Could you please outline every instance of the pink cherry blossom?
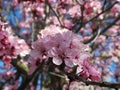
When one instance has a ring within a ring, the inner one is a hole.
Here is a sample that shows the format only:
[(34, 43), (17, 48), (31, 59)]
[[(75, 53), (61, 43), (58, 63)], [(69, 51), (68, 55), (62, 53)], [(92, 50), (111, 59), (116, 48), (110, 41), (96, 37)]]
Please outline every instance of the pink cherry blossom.
[(1, 52), (0, 53), (2, 57), (5, 53), (5, 55), (14, 56), (20, 55), (23, 56), (29, 53), (30, 50), (28, 45), (26, 44), (24, 40), (17, 38), (19, 37), (12, 36), (12, 32), (10, 30), (8, 34), (8, 30), (12, 29), (10, 28), (5, 28), (7, 29), (1, 28), (0, 35), (0, 44)]
[[(25, 80), (25, 88), (25, 90), (29, 89), (33, 90), (36, 89), (35, 82), (39, 85), (38, 81), (43, 78), (44, 81), (42, 82), (43, 86), (47, 86), (48, 88), (56, 90), (57, 87), (59, 84), (61, 89), (64, 86), (63, 90), (87, 90), (84, 88), (85, 84), (80, 84), (73, 79), (73, 81), (68, 77), (70, 80), (68, 81), (64, 81), (64, 76), (68, 76), (68, 74), (74, 75), (75, 73), (81, 77), (87, 81), (107, 81), (110, 76), (115, 78), (114, 82), (119, 81), (120, 73), (119, 74), (120, 50), (120, 18), (119, 16), (120, 12), (119, 7), (120, 9), (120, 0), (0, 0), (1, 9), (0, 22), (0, 58), (3, 65), (0, 69), (5, 69), (5, 72), (3, 73), (0, 72), (0, 82), (2, 81), (4, 83), (3, 90), (10, 90), (14, 89), (15, 90), (19, 89), (18, 81), (21, 77), (23, 82), (19, 87), (23, 86)], [(29, 72), (24, 74), (24, 65), (28, 66)], [(110, 66), (113, 66), (118, 69), (110, 71)], [(16, 26), (13, 25), (13, 20), (17, 21), (16, 22)], [(14, 66), (13, 60), (17, 63)], [(21, 16), (18, 16), (19, 11)], [(18, 61), (21, 61), (20, 66)], [(21, 32), (24, 28), (26, 30)], [(26, 83), (28, 80), (32, 81)], [(82, 44), (84, 43), (90, 43), (88, 44)], [(60, 75), (60, 80), (58, 79)], [(99, 34), (98, 29), (100, 32)]]
[(84, 60), (83, 65), (83, 69), (80, 73), (80, 75), (86, 79), (90, 78), (91, 80), (95, 81), (99, 81), (101, 79), (101, 75), (100, 72), (97, 71), (94, 66), (93, 66), (89, 64), (89, 60)]
[(72, 16), (70, 17), (80, 17), (81, 16), (81, 12), (80, 7), (79, 5), (75, 5), (74, 7), (70, 8), (68, 12), (66, 13), (68, 13)]
[(9, 56), (4, 56), (3, 59), (5, 64), (10, 64), (11, 60), (11, 57)]
[[(64, 62), (67, 67), (75, 67), (73, 66), (78, 65), (77, 73), (81, 72), (82, 71), (82, 67), (83, 68), (89, 67), (83, 72), (88, 73), (88, 76), (86, 77), (90, 77), (90, 73), (93, 72), (88, 70), (89, 68), (93, 69), (95, 68), (91, 66), (90, 67), (88, 63), (84, 65), (82, 63), (88, 62), (83, 60), (85, 60), (90, 57), (90, 55), (87, 50), (88, 48), (88, 46), (83, 44), (81, 41), (81, 37), (73, 33), (73, 32), (66, 29), (61, 28), (58, 26), (50, 26), (46, 28), (40, 32), (41, 34), (40, 39), (34, 42), (33, 43), (33, 50), (31, 52), (31, 58), (32, 56), (35, 60), (34, 59), (35, 64), (31, 63), (31, 68), (35, 66), (35, 67), (37, 66), (36, 63), (38, 60), (39, 58), (39, 63), (40, 63), (44, 60), (48, 60), (49, 57), (51, 57), (54, 64), (59, 66), (60, 65)], [(91, 75), (92, 80), (93, 79), (97, 79), (97, 77), (95, 75)], [(84, 75), (83, 77), (85, 78)], [(97, 71), (96, 72), (97, 74)]]
[(12, 46), (14, 46), (16, 55), (19, 55), (23, 57), (24, 56), (28, 54), (29, 54), (30, 50), (30, 48), (29, 47), (23, 39), (19, 39), (18, 37), (9, 37), (10, 41)]

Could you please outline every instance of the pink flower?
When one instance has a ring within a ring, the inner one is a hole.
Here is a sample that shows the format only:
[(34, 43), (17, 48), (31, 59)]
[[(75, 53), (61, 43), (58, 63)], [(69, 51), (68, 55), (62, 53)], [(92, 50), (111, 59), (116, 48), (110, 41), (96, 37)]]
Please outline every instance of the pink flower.
[(9, 38), (9, 42), (10, 41), (12, 46), (14, 46), (15, 54), (18, 55), (22, 56), (22, 57), (28, 54), (29, 54), (30, 50), (30, 48), (29, 47), (23, 39), (20, 39), (17, 37), (10, 36)]
[(33, 83), (30, 82), (29, 84), (30, 88), (30, 90), (35, 90), (35, 85), (34, 87)]
[(95, 42), (95, 44), (98, 44), (96, 45), (103, 43), (105, 43), (106, 37), (104, 35), (100, 35)]
[(93, 13), (93, 7), (89, 4), (91, 3), (86, 3), (85, 6), (85, 13), (88, 17), (89, 16)]
[(36, 59), (32, 57), (29, 58), (29, 62), (30, 66), (29, 64), (29, 70), (28, 74), (31, 75), (39, 65), (41, 63), (40, 59)]
[(71, 17), (80, 17), (81, 16), (81, 12), (80, 7), (79, 5), (77, 5), (73, 6), (73, 7), (69, 9), (67, 13), (71, 15)]
[(30, 53), (32, 58), (33, 57), (36, 59), (40, 58), (38, 59), (42, 60), (43, 59), (43, 55), (44, 57), (47, 53), (46, 49), (44, 45), (45, 45), (44, 42), (40, 41), (37, 41), (33, 43), (33, 49), (31, 53)]
[[(40, 58), (40, 60), (43, 60), (43, 56), (50, 57), (54, 58), (53, 59), (53, 63), (57, 65), (61, 65), (63, 62), (69, 67), (73, 67), (73, 66), (78, 64), (84, 60), (85, 58), (81, 57), (84, 55), (87, 56), (86, 58), (90, 55), (87, 53), (85, 53), (86, 51), (84, 50), (88, 47), (87, 46), (81, 43), (81, 37), (77, 35), (66, 29), (63, 29), (57, 26), (52, 26), (54, 25), (47, 27), (43, 30), (41, 31), (41, 35), (39, 40), (35, 41), (33, 44), (33, 49), (31, 53), (31, 56), (36, 58)], [(88, 54), (88, 56), (86, 55)]]
[[(88, 51), (87, 50), (89, 49), (87, 45), (85, 45), (81, 42), (81, 38), (80, 36), (75, 34), (67, 29), (60, 28), (59, 26), (52, 25), (47, 27), (39, 33), (41, 33), (41, 35), (37, 41), (33, 42), (33, 49), (30, 54), (32, 58), (35, 58), (29, 62), (31, 62), (31, 69), (33, 66), (32, 73), (34, 69), (35, 68), (37, 67), (36, 63), (40, 64), (43, 60), (47, 62), (49, 57), (52, 58), (52, 61), (54, 64), (59, 66), (63, 64), (61, 63), (64, 63), (66, 67), (71, 68), (77, 65), (78, 65), (77, 72), (78, 73), (86, 79), (89, 78), (93, 80), (98, 80), (100, 77), (99, 73), (94, 67), (89, 64), (90, 55)], [(35, 63), (32, 63), (33, 62)]]
[(67, 84), (64, 85), (62, 90), (83, 90), (82, 86), (81, 88), (82, 84), (82, 83), (75, 81), (71, 82), (68, 86)]
[(14, 7), (18, 6), (18, 0), (13, 0), (13, 6), (16, 6)]
[[(17, 58), (18, 55), (22, 56), (20, 57), (24, 56), (29, 53), (30, 50), (28, 46), (23, 39), (19, 39), (18, 37), (13, 36), (11, 29), (11, 28), (4, 23), (3, 22), (0, 26), (1, 26), (0, 31), (0, 56), (4, 63), (5, 63), (5, 67), (4, 68), (8, 70), (12, 67), (11, 62), (13, 58)], [(5, 27), (7, 28), (4, 28)]]
[(83, 69), (80, 73), (80, 74), (83, 78), (88, 79), (88, 78), (94, 81), (98, 81), (101, 80), (101, 76), (100, 72), (95, 69), (95, 67), (89, 64), (89, 58), (87, 61), (86, 59), (83, 63), (83, 68), (81, 69)]
[(72, 23), (72, 21), (65, 19), (63, 21), (64, 27), (68, 29), (73, 29), (71, 28), (75, 25)]
[(119, 11), (120, 5), (119, 4), (115, 4), (111, 10), (111, 15), (114, 16), (118, 16), (119, 15), (120, 9)]
[(11, 62), (11, 57), (9, 56), (5, 56), (4, 55), (3, 60), (5, 64), (10, 64)]

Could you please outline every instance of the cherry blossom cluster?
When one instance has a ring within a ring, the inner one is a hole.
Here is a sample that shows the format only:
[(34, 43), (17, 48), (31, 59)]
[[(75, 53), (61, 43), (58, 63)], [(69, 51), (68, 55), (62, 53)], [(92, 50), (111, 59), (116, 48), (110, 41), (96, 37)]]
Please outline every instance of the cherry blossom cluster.
[(0, 25), (1, 23), (0, 27), (1, 25), (0, 32), (0, 50), (1, 48), (0, 52), (0, 56), (3, 57), (4, 62), (6, 63), (10, 63), (11, 61), (11, 56), (14, 56), (15, 54), (15, 47), (11, 45), (10, 41), (9, 40), (9, 33), (3, 29), (3, 25), (1, 24), (3, 24), (1, 21)]
[(11, 29), (7, 24), (7, 23), (0, 22), (0, 54), (1, 60), (2, 58), (5, 64), (10, 64), (12, 58), (17, 58), (17, 55), (20, 55), (22, 57), (29, 53), (30, 51), (29, 47), (28, 46), (23, 39), (19, 39), (17, 36), (13, 36)]
[[(88, 1), (84, 1), (80, 0), (79, 3), (75, 1), (69, 0), (63, 1), (65, 0), (48, 0), (48, 2), (44, 0), (24, 0), (26, 1), (22, 0), (14, 0), (14, 1), (13, 5), (17, 3), (16, 7), (20, 2), (21, 4), (21, 10), (23, 14), (24, 12), (24, 16), (26, 19), (23, 23), (23, 20), (19, 25), (23, 27), (30, 27), (30, 24), (35, 21), (37, 20), (38, 21), (41, 23), (52, 24), (65, 26), (64, 27), (71, 30), (74, 26), (76, 20), (79, 20), (79, 18), (83, 18), (83, 21), (86, 21), (90, 19), (94, 16), (100, 13), (101, 13), (102, 5), (102, 0), (100, 3), (100, 0), (96, 1), (92, 0)], [(49, 14), (50, 18), (49, 16), (48, 18), (46, 14), (50, 13)], [(61, 19), (59, 20), (57, 19), (58, 16)], [(45, 19), (45, 18), (47, 18), (46, 22)], [(50, 9), (53, 8), (53, 10)], [(101, 17), (103, 17), (102, 14)], [(59, 22), (62, 21), (61, 23)], [(57, 17), (56, 16), (57, 14)]]
[[(119, 26), (114, 26), (112, 27), (106, 32), (106, 36), (104, 35), (100, 35), (95, 42), (96, 47), (93, 53), (94, 56), (93, 57), (95, 60), (95, 62), (98, 66), (100, 70), (101, 67), (101, 70), (104, 76), (103, 77), (104, 81), (105, 80), (111, 77), (114, 77), (114, 81), (118, 80), (117, 79), (117, 78), (113, 76), (115, 76), (119, 77), (120, 74), (118, 73), (119, 71), (119, 62), (120, 50), (119, 52), (120, 48), (120, 31), (119, 33), (120, 29)], [(116, 69), (112, 71), (111, 72), (109, 68), (114, 62), (115, 66), (112, 68), (116, 68)]]
[[(0, 61), (1, 62), (3, 62), (3, 66), (1, 63), (0, 68), (1, 72), (0, 73), (0, 78), (2, 83), (6, 83), (3, 85), (5, 85), (2, 90), (9, 90), (7, 89), (11, 90), (14, 89), (16, 90), (18, 87), (18, 80), (15, 80), (16, 76), (16, 71), (12, 70), (11, 69), (13, 68), (12, 61), (13, 60), (17, 61), (15, 62), (19, 61), (17, 59), (18, 55), (22, 58), (28, 54), (29, 54), (30, 50), (29, 46), (28, 46), (24, 40), (19, 38), (16, 36), (14, 36), (14, 33), (13, 33), (11, 28), (9, 24), (7, 23), (3, 23), (5, 22), (0, 21), (0, 59), (3, 61)], [(15, 82), (13, 81), (14, 79), (15, 81)], [(22, 63), (24, 63), (23, 61)], [(2, 71), (1, 69), (2, 67)], [(6, 82), (7, 81), (9, 82)]]
[[(41, 72), (44, 72), (45, 79), (51, 79), (51, 83), (49, 80), (49, 86), (53, 88), (56, 87), (54, 90), (58, 90), (57, 86), (58, 82), (63, 87), (62, 81), (60, 82), (58, 77), (56, 78), (59, 74), (64, 76), (64, 73), (72, 81), (68, 74), (73, 74), (75, 68), (75, 74), (82, 77), (86, 80), (96, 81), (100, 80), (101, 76), (100, 72), (95, 68), (99, 68), (102, 73), (102, 77), (103, 81), (107, 81), (109, 76), (115, 77), (119, 82), (120, 72), (119, 74), (120, 63), (119, 65), (120, 57), (120, 16), (120, 0), (9, 0), (5, 0), (5, 4), (8, 1), (7, 7), (2, 6), (5, 12), (9, 14), (9, 12), (14, 12), (13, 15), (17, 23), (17, 24), (12, 26), (13, 30), (14, 29), (20, 29), (20, 37), (24, 38), (27, 42), (27, 43), (22, 39), (19, 38), (12, 33), (11, 32), (11, 28), (6, 26), (4, 23), (0, 22), (0, 56), (8, 67), (12, 59), (13, 58), (17, 58), (18, 55), (20, 55), (22, 59), (19, 61), (27, 67), (29, 67), (29, 71), (28, 75), (26, 74), (29, 78), (34, 77), (31, 80), (37, 84), (34, 80), (42, 74)], [(75, 90), (73, 89), (79, 90), (80, 88), (75, 84), (79, 83), (74, 81), (69, 83), (69, 90)], [(10, 85), (10, 88), (17, 88), (18, 81), (15, 81), (14, 85)], [(10, 76), (9, 71), (1, 76), (6, 80), (5, 76)], [(20, 11), (21, 19), (18, 18), (16, 12), (17, 10)], [(109, 70), (113, 63), (116, 63), (112, 65), (118, 69), (113, 70)], [(34, 90), (34, 86), (32, 82), (30, 82), (30, 87)], [(91, 47), (91, 51), (89, 53), (89, 48), (87, 44), (88, 42)], [(52, 79), (56, 84), (52, 86)], [(1, 14), (2, 17), (8, 17), (4, 14)], [(52, 77), (51, 72), (55, 75), (55, 78)], [(20, 76), (24, 76), (22, 72), (20, 72)], [(27, 44), (31, 47), (31, 52)], [(64, 89), (68, 88), (68, 83)], [(41, 73), (37, 76), (38, 71)], [(4, 2), (4, 0), (2, 0), (0, 3)], [(8, 22), (12, 25), (11, 21)], [(27, 57), (26, 54), (30, 54)], [(23, 87), (22, 83), (20, 87)], [(27, 79), (26, 77), (26, 81), (24, 80), (26, 83)], [(16, 75), (12, 75), (12, 77), (14, 76)], [(75, 32), (76, 34), (72, 33)], [(21, 78), (24, 79), (24, 77)], [(22, 90), (24, 89), (19, 89)]]
[(34, 42), (33, 43), (32, 45), (33, 49), (30, 54), (31, 56), (31, 58), (34, 58), (34, 62), (33, 59), (31, 62), (31, 67), (32, 69), (35, 64), (36, 68), (38, 64), (46, 60), (47, 61), (50, 59), (48, 58), (52, 58), (52, 62), (56, 65), (60, 66), (60, 64), (61, 66), (64, 62), (66, 67), (70, 67), (71, 68), (77, 65), (78, 65), (77, 72), (75, 72), (79, 74), (86, 79), (90, 78), (92, 80), (100, 80), (100, 73), (91, 65), (89, 60), (90, 58), (90, 53), (86, 50), (89, 50), (87, 45), (85, 45), (81, 42), (81, 38), (80, 36), (73, 33), (73, 32), (66, 29), (64, 29), (54, 25), (52, 25), (47, 27), (39, 33), (42, 35), (40, 35), (38, 40)]

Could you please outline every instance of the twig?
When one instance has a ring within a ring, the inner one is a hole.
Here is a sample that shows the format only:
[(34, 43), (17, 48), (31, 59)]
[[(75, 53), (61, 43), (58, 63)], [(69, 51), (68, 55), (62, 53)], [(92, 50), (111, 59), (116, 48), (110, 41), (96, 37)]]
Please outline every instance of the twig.
[(115, 20), (102, 30), (100, 34), (101, 34), (105, 33), (108, 29), (114, 25), (115, 25), (116, 22), (120, 20), (120, 14)]
[(96, 38), (97, 37), (102, 34), (104, 34), (108, 29), (109, 31), (109, 27), (110, 28), (114, 25), (115, 25), (116, 22), (120, 20), (120, 14), (115, 20), (102, 30), (100, 30), (102, 31), (98, 33), (94, 33), (92, 37), (88, 40), (84, 42), (86, 44), (95, 42)]
[(54, 13), (58, 20), (61, 26), (63, 26), (62, 22), (59, 17), (58, 13), (53, 9), (51, 5), (47, 2), (47, 4), (52, 11)]
[[(27, 73), (28, 73), (26, 68), (28, 67), (24, 68), (26, 66), (23, 67), (22, 63), (18, 60), (16, 59), (17, 60), (12, 60), (11, 64), (17, 69), (17, 71), (21, 73), (22, 74), (27, 75)], [(20, 65), (20, 63), (21, 63), (21, 64)]]
[[(92, 21), (97, 18), (102, 14), (111, 9), (114, 5), (118, 3), (118, 1), (115, 2), (106, 9), (104, 10), (100, 13), (95, 16), (89, 20), (83, 23), (83, 21), (81, 21), (81, 23), (78, 22), (78, 23), (77, 22), (73, 29), (75, 29), (76, 29), (76, 31), (74, 32), (77, 33), (78, 33), (81, 28), (87, 24), (87, 23)], [(83, 19), (84, 5), (82, 8), (82, 5), (76, 0), (76, 2), (80, 5), (82, 10), (81, 9), (82, 13), (81, 11), (82, 15), (80, 19), (81, 20), (83, 20)], [(78, 25), (79, 23), (80, 25), (79, 29), (78, 27), (77, 30), (76, 27)], [(105, 2), (104, 3), (105, 5)], [(95, 33), (95, 35), (96, 35), (96, 34)], [(92, 38), (93, 38), (93, 37), (92, 36)]]
[(105, 8), (105, 6), (107, 2), (108, 1), (104, 0), (102, 8), (103, 11)]
[(53, 72), (49, 72), (50, 74), (58, 77), (66, 79), (65, 78), (64, 76)]
[(75, 74), (68, 77), (73, 78), (75, 78), (73, 79), (79, 82), (80, 81), (86, 84), (87, 85), (94, 85), (102, 87), (107, 87), (116, 89), (120, 88), (120, 83), (114, 83), (106, 82), (102, 82), (90, 81), (86, 80), (79, 76)]
[(85, 24), (95, 19), (96, 18), (97, 18), (102, 14), (111, 9), (114, 5), (118, 3), (117, 1), (115, 2), (111, 5), (111, 6), (104, 10), (100, 13), (95, 16), (86, 22), (85, 23)]
[[(82, 6), (78, 1), (78, 0), (75, 1), (80, 5), (81, 12), (80, 23), (79, 21), (80, 27), (75, 30), (75, 33), (78, 33), (81, 28), (82, 28), (83, 24), (84, 14), (83, 16), (84, 12), (84, 3)], [(75, 25), (75, 27), (76, 27), (76, 26)]]
[(50, 10), (48, 9), (50, 9), (47, 3), (48, 3), (48, 0), (45, 0), (45, 11), (44, 9), (45, 15), (45, 19), (44, 20), (46, 24), (46, 21), (49, 16)]
[(29, 83), (30, 82), (32, 82), (36, 76), (40, 73), (42, 69), (43, 63), (41, 63), (39, 67), (38, 65), (38, 68), (31, 74), (33, 75), (27, 76), (29, 75), (24, 76), (25, 80), (23, 82), (19, 87), (18, 90), (24, 90), (27, 86)]
[(100, 34), (100, 29), (95, 33), (94, 34), (89, 40), (84, 42), (84, 44), (91, 43), (91, 44), (95, 42), (99, 36)]
[(31, 41), (32, 43), (35, 39), (35, 23), (33, 22), (31, 26), (32, 30), (31, 37)]

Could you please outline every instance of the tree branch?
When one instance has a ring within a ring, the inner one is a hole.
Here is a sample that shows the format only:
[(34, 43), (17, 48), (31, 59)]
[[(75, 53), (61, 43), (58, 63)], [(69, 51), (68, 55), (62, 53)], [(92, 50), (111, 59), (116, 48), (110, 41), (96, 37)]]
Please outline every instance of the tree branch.
[(59, 16), (57, 12), (53, 9), (51, 5), (47, 2), (48, 3), (46, 3), (55, 15), (57, 18), (61, 26), (63, 26), (63, 25), (62, 21), (61, 21)]
[(75, 77), (79, 80), (80, 80), (86, 84), (87, 85), (96, 85), (101, 87), (105, 87), (116, 88), (120, 88), (120, 83), (113, 83), (105, 82), (101, 82), (89, 81), (85, 80), (80, 78), (79, 76), (75, 75)]
[(83, 43), (87, 44), (90, 43), (94, 43), (96, 41), (94, 40), (98, 38), (95, 38), (102, 34), (104, 34), (108, 29), (109, 31), (109, 27), (110, 28), (114, 25), (115, 25), (116, 22), (120, 20), (120, 14), (115, 20), (102, 30), (101, 31), (98, 36), (98, 33), (94, 33), (92, 37), (88, 40)]
[(102, 8), (103, 11), (105, 8), (105, 6), (107, 2), (108, 1), (104, 0)]
[(28, 71), (28, 67), (21, 62), (22, 61), (15, 59), (17, 60), (12, 60), (11, 64), (15, 67), (20, 74), (22, 74), (27, 75)]
[(100, 34), (103, 34), (104, 33), (110, 28), (114, 25), (115, 25), (116, 22), (120, 20), (120, 14), (115, 20), (102, 30)]
[(45, 15), (45, 19), (44, 20), (46, 24), (47, 17), (48, 18), (50, 13), (50, 9), (48, 4), (48, 0), (45, 0), (45, 10), (44, 11)]
[[(84, 5), (85, 4), (84, 2), (82, 6), (78, 1), (78, 0), (75, 1), (80, 5), (81, 13), (80, 21), (76, 24), (80, 24), (80, 27), (75, 30), (75, 33), (78, 33), (80, 29), (81, 29), (83, 25), (84, 15), (83, 16), (84, 12), (84, 8), (85, 10)], [(76, 27), (76, 26), (75, 25), (75, 27)]]
[(100, 13), (95, 16), (86, 22), (85, 23), (85, 24), (95, 19), (96, 18), (97, 18), (102, 14), (111, 9), (115, 4), (120, 3), (116, 1), (117, 2), (115, 2), (110, 6), (108, 8), (104, 10)]
[[(118, 3), (118, 1), (115, 2), (106, 9), (104, 10), (100, 13), (95, 16), (89, 20), (85, 22), (81, 21), (81, 24), (80, 22), (76, 23), (76, 24), (73, 29), (75, 29), (76, 29), (76, 31), (74, 32), (77, 33), (78, 33), (80, 29), (84, 26), (86, 25), (84, 24), (88, 24), (87, 23), (92, 21), (97, 18), (102, 14), (111, 9), (114, 5)], [(82, 15), (80, 19), (81, 20), (83, 20), (83, 15), (84, 9), (84, 5), (82, 6), (77, 0), (75, 1), (79, 3), (78, 4), (82, 7), (81, 8), (82, 13), (81, 11)], [(77, 25), (80, 24), (80, 27), (78, 28), (77, 29), (76, 28)], [(106, 3), (105, 1), (104, 4)]]
[(79, 82), (80, 81), (86, 84), (87, 85), (94, 85), (102, 87), (107, 87), (116, 89), (120, 88), (120, 83), (114, 83), (106, 82), (102, 82), (90, 81), (86, 80), (79, 76), (75, 74), (71, 75), (68, 76), (68, 77), (73, 79)]
[(24, 90), (30, 82), (34, 81), (34, 78), (36, 78), (42, 69), (43, 63), (39, 66), (38, 67), (35, 71), (34, 71), (32, 75), (28, 76), (28, 75), (23, 77), (24, 79), (24, 80), (20, 86), (19, 86), (18, 90)]

